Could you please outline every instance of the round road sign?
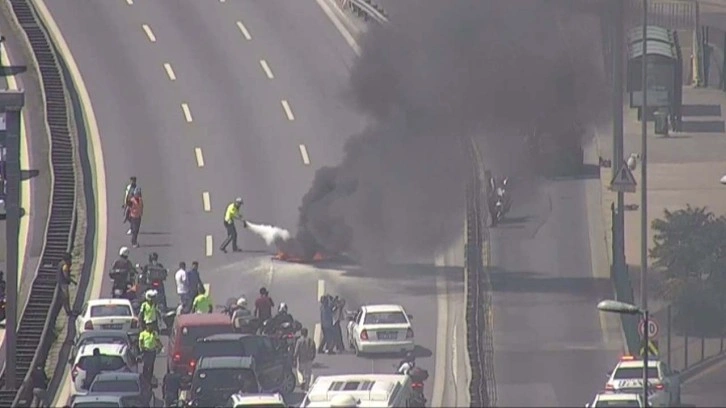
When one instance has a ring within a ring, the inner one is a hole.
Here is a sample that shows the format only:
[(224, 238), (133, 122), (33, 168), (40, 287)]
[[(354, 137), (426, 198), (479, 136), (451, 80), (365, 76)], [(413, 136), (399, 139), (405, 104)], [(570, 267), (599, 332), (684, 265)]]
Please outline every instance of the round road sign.
[[(648, 337), (652, 339), (658, 335), (659, 331), (659, 327), (656, 321), (652, 319), (649, 319), (648, 326)], [(645, 320), (640, 320), (638, 327), (638, 331), (641, 337), (644, 337), (645, 333)]]

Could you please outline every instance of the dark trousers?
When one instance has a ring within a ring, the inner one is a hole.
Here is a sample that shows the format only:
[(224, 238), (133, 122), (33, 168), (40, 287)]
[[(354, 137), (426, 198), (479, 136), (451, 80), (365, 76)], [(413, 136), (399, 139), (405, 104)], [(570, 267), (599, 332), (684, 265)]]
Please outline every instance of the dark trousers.
[(188, 293), (184, 294), (180, 294), (180, 299), (182, 306), (182, 313), (185, 314), (190, 313), (192, 307), (193, 299), (192, 294)]
[(319, 346), (318, 351), (321, 352), (332, 350), (335, 346), (334, 338), (335, 338), (333, 326), (327, 327), (321, 325), (322, 333), (322, 339)]
[(143, 367), (142, 376), (142, 382), (146, 380), (146, 384), (151, 384), (153, 376), (155, 360), (157, 354), (155, 350), (144, 350), (142, 356)]
[(333, 343), (336, 349), (337, 347), (338, 351), (345, 351), (345, 348), (342, 333), (342, 329), (339, 321), (335, 322), (333, 328), (331, 329), (334, 339)]
[(129, 220), (131, 228), (132, 233), (131, 238), (131, 244), (134, 245), (138, 245), (138, 236), (140, 229), (141, 221), (141, 217), (136, 218), (132, 217)]
[(61, 302), (64, 309), (67, 314), (70, 315), (72, 314), (72, 310), (70, 304), (70, 300), (69, 285), (65, 284), (61, 284), (59, 287), (59, 293)]
[(220, 249), (225, 250), (230, 243), (232, 243), (232, 247), (234, 251), (238, 251), (237, 234), (236, 227), (233, 221), (229, 223), (225, 222), (224, 223), (227, 235), (220, 248)]

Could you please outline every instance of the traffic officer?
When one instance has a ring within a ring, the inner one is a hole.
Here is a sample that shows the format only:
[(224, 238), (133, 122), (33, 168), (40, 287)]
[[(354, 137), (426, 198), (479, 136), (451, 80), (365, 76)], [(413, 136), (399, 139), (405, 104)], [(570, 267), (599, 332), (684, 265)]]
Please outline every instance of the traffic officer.
[(224, 225), (227, 233), (227, 237), (222, 244), (220, 248), (221, 251), (227, 253), (226, 247), (232, 242), (233, 252), (241, 252), (241, 250), (238, 246), (237, 239), (237, 231), (234, 223), (235, 219), (241, 220), (244, 228), (247, 228), (247, 224), (241, 213), (240, 208), (243, 203), (242, 198), (238, 197), (235, 201), (229, 204), (225, 212), (224, 221)]
[(158, 351), (160, 351), (163, 347), (159, 336), (157, 333), (157, 328), (155, 322), (146, 326), (139, 336), (139, 348), (142, 354), (143, 369), (142, 374), (142, 381), (146, 381), (146, 385), (150, 385), (153, 377), (155, 359)]
[(139, 315), (141, 316), (142, 323), (145, 328), (151, 325), (156, 325), (158, 328), (158, 309), (155, 301), (157, 294), (156, 290), (151, 289), (146, 291), (145, 296), (145, 300), (142, 304), (139, 311)]
[(192, 313), (213, 313), (213, 306), (212, 301), (209, 295), (203, 286), (199, 288), (199, 294), (195, 298), (193, 302), (192, 309)]

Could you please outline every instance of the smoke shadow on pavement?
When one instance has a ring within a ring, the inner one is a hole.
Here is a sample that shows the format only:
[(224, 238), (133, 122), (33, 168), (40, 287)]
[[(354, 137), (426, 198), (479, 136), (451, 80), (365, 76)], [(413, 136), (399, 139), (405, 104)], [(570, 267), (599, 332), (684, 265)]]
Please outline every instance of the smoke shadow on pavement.
[(494, 267), (489, 269), (493, 291), (497, 292), (524, 293), (565, 293), (589, 298), (596, 297), (600, 297), (605, 298), (612, 295), (612, 284), (609, 279), (601, 278), (561, 277), (551, 278), (543, 273), (522, 271), (509, 271), (499, 268)]

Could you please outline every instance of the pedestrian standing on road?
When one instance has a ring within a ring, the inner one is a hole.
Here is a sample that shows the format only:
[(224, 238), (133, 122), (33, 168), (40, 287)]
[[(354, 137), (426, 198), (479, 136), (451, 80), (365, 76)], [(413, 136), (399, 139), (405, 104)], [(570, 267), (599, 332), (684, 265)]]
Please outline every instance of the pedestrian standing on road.
[(334, 345), (338, 352), (344, 352), (345, 349), (342, 332), (341, 323), (345, 321), (345, 300), (336, 296), (333, 300), (333, 327), (332, 331), (334, 335)]
[[(137, 187), (137, 178), (133, 175), (130, 180), (125, 189), (124, 197), (123, 201), (122, 208), (124, 212), (124, 219), (123, 223), (129, 222), (129, 209), (128, 204), (130, 199), (132, 198), (133, 194)], [(130, 227), (126, 234), (131, 236), (132, 230)]]
[(129, 201), (128, 208), (129, 206), (129, 220), (131, 227), (131, 243), (134, 248), (139, 248), (138, 238), (143, 212), (143, 200), (141, 194), (141, 190), (137, 187)]
[(269, 293), (265, 287), (261, 287), (259, 291), (260, 295), (255, 302), (255, 309), (254, 313), (260, 324), (261, 324), (272, 317), (272, 310), (274, 306), (274, 302), (269, 295)]
[(146, 326), (139, 336), (139, 348), (142, 354), (143, 369), (141, 379), (146, 386), (150, 386), (152, 383), (154, 368), (157, 352), (163, 348), (161, 341), (157, 333), (159, 328), (154, 323)]
[(307, 391), (310, 384), (312, 368), (313, 362), (316, 356), (316, 346), (314, 340), (308, 337), (308, 328), (301, 328), (301, 335), (296, 342), (293, 356), (293, 360), (296, 364), (300, 386), (303, 391)]
[(31, 406), (38, 408), (46, 406), (47, 391), (49, 380), (42, 365), (37, 365), (31, 374), (31, 382), (33, 394), (33, 399)]
[(329, 295), (323, 295), (320, 300), (320, 317), (323, 339), (318, 348), (319, 353), (335, 354), (333, 349), (335, 345), (334, 343), (333, 318), (333, 312), (332, 297)]
[(191, 305), (191, 300), (189, 297), (189, 292), (187, 275), (185, 262), (179, 262), (179, 268), (175, 275), (176, 286), (177, 290), (177, 294), (179, 295), (182, 306), (182, 314), (189, 312)]
[(247, 228), (247, 224), (242, 215), (240, 208), (243, 203), (242, 198), (237, 197), (235, 201), (229, 204), (225, 212), (224, 220), (224, 224), (227, 235), (227, 237), (223, 242), (220, 248), (221, 252), (227, 252), (226, 248), (231, 243), (234, 252), (241, 252), (241, 250), (238, 246), (237, 237), (237, 233), (234, 221), (237, 220), (241, 220), (244, 228)]
[(199, 271), (198, 272), (199, 265), (198, 261), (193, 261), (191, 265), (191, 269), (187, 271), (187, 286), (189, 290), (189, 297), (192, 299), (196, 298), (198, 295), (204, 291), (204, 285), (201, 279)]
[(71, 275), (71, 263), (72, 259), (70, 253), (64, 253), (61, 261), (58, 266), (57, 275), (57, 283), (61, 302), (65, 311), (69, 317), (74, 316), (74, 313), (70, 305), (70, 296), (69, 287), (71, 284), (75, 285), (77, 284), (73, 279)]

